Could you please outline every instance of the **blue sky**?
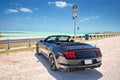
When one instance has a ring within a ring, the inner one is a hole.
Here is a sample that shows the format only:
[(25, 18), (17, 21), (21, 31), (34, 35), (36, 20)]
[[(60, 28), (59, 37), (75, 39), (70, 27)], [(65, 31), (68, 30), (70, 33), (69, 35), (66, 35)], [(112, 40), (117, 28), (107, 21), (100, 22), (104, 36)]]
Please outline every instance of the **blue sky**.
[(79, 27), (79, 32), (98, 32), (109, 31), (120, 32), (120, 0), (59, 0), (35, 0), (0, 0), (0, 31), (29, 31), (48, 32), (73, 32), (73, 28), (72, 11), (72, 6), (73, 4), (77, 4), (78, 6), (78, 11), (77, 9), (78, 14), (77, 19), (77, 27)]

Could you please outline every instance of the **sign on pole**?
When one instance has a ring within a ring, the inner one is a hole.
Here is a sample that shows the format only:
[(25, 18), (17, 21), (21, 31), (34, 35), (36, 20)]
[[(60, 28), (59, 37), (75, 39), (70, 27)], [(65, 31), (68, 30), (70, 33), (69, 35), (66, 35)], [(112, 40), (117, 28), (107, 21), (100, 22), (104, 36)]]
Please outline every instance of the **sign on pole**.
[(75, 3), (72, 8), (73, 10), (73, 14), (72, 12), (73, 19), (76, 19), (77, 15), (77, 5)]

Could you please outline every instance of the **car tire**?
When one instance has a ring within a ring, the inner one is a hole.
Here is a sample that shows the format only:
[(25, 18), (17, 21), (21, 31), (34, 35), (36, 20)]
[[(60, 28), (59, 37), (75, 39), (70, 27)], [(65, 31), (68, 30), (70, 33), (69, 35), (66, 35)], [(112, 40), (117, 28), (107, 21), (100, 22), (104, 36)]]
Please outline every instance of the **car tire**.
[(36, 52), (39, 56), (41, 53), (38, 46), (36, 44)]
[(52, 71), (57, 71), (58, 70), (56, 66), (55, 60), (52, 54), (51, 54), (49, 58), (50, 67)]

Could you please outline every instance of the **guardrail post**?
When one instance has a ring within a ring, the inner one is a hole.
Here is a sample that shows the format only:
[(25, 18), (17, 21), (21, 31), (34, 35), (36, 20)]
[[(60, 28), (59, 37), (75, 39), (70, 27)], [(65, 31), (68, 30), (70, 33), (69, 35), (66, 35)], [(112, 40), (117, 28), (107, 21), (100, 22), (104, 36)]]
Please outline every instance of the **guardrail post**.
[(32, 40), (28, 39), (29, 43), (29, 47), (31, 47), (31, 41)]
[(10, 40), (8, 39), (7, 41), (8, 45), (8, 49), (10, 49)]

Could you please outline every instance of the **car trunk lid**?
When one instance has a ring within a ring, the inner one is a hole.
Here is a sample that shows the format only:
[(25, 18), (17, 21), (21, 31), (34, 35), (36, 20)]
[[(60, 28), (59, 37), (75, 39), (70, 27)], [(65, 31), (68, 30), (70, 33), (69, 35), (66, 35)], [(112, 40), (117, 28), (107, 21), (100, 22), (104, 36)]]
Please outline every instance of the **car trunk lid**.
[(64, 48), (66, 50), (78, 50), (91, 49), (96, 49), (96, 47), (88, 44), (82, 43), (67, 43), (59, 45)]
[(68, 44), (60, 45), (67, 51), (65, 52), (69, 52), (73, 51), (75, 53), (76, 59), (84, 59), (87, 58), (85, 59), (92, 58), (93, 58), (101, 56), (101, 52), (100, 52), (99, 48), (97, 48), (91, 45), (82, 43), (76, 43), (74, 44)]

